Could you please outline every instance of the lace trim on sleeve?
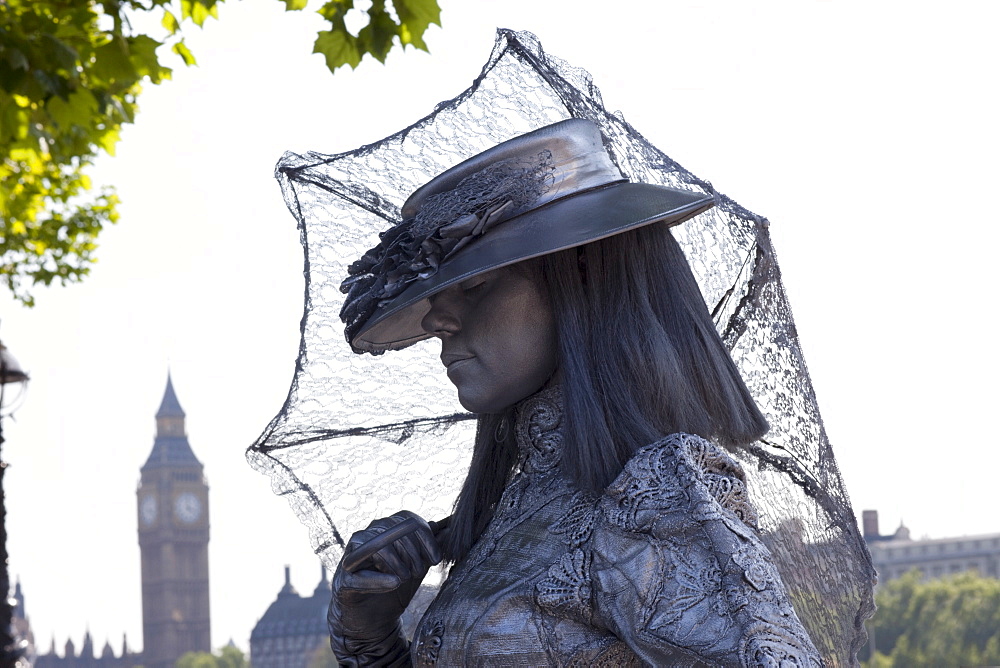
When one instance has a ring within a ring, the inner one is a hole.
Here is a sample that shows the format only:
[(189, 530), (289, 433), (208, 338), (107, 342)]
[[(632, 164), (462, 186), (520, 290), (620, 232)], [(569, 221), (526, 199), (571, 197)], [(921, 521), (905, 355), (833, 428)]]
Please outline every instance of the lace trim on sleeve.
[[(671, 435), (638, 451), (627, 464), (621, 475), (607, 489), (601, 508), (614, 524), (631, 531), (668, 534), (693, 522), (719, 518), (722, 513), (729, 513), (751, 529), (757, 529), (757, 513), (749, 501), (743, 471), (736, 461), (715, 445), (698, 436), (680, 433)], [(692, 499), (689, 488), (693, 485), (708, 492), (706, 497), (695, 504), (698, 515), (689, 517), (675, 511), (685, 508)]]
[(677, 433), (638, 451), (599, 502), (592, 539), (592, 573), (596, 616), (631, 646), (645, 661), (656, 664), (682, 650), (710, 663), (745, 666), (819, 666), (823, 663), (788, 600), (781, 579), (755, 529), (757, 514), (748, 501), (742, 470), (725, 452), (700, 437)]

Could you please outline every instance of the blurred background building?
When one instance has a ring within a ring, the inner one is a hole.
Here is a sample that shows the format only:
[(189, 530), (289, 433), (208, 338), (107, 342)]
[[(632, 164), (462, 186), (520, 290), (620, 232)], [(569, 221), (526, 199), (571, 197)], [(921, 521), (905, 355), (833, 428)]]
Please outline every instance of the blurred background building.
[(308, 668), (325, 664), (326, 656), (332, 661), (326, 617), (331, 595), (331, 587), (325, 568), (322, 569), (321, 578), (311, 596), (303, 598), (292, 585), (290, 578), (290, 568), (285, 566), (285, 582), (275, 600), (268, 608), (252, 630), (250, 638), (250, 660), (253, 668)]
[(210, 628), (208, 546), (209, 538), (208, 487), (201, 464), (190, 447), (185, 428), (185, 416), (168, 375), (167, 384), (156, 417), (156, 433), (152, 450), (141, 468), (137, 496), (138, 540), (140, 546), (143, 629), (143, 652), (133, 652), (124, 637), (118, 654), (107, 640), (97, 657), (89, 629), (78, 651), (71, 639), (66, 642), (59, 656), (54, 637), (46, 654), (37, 654), (19, 583), (15, 592), (18, 602), (13, 615), (20, 638), (31, 640), (25, 657), (37, 668), (172, 668), (179, 657), (188, 652), (210, 652)]
[(928, 538), (912, 539), (910, 530), (902, 523), (892, 534), (882, 535), (879, 530), (878, 512), (874, 510), (865, 510), (862, 517), (864, 538), (869, 547), (881, 584), (899, 577), (910, 570), (916, 569), (922, 572), (925, 578), (935, 578), (966, 571), (974, 571), (983, 576), (996, 578), (1000, 576), (1000, 533), (933, 539)]

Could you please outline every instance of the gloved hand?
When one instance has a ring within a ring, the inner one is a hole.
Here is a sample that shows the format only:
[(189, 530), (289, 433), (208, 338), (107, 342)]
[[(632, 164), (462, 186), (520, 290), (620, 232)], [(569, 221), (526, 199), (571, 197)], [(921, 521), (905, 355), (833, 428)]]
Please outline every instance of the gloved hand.
[[(333, 578), (333, 594), (328, 616), (332, 650), (342, 666), (409, 666), (409, 648), (401, 627), (399, 619), (431, 566), (441, 561), (440, 550), (428, 523), (412, 512), (402, 511), (389, 517), (372, 522), (366, 530), (354, 533), (346, 546), (343, 558)], [(411, 518), (418, 524), (416, 530), (399, 538), (376, 552), (351, 572), (345, 568), (345, 562), (366, 543), (385, 531)]]

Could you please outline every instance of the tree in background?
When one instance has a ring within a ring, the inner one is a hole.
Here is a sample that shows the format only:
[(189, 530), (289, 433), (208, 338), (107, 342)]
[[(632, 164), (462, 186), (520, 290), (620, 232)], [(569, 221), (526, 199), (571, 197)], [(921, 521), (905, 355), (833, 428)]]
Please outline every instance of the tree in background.
[[(113, 155), (122, 126), (134, 122), (143, 83), (158, 84), (170, 78), (171, 70), (159, 61), (165, 47), (189, 66), (197, 61), (183, 40), (183, 27), (203, 26), (224, 0), (0, 0), (0, 210), (4, 225), (0, 248), (0, 271), (7, 287), (20, 302), (33, 306), (32, 285), (49, 285), (57, 278), (63, 285), (83, 279), (93, 262), (97, 236), (105, 225), (116, 222), (118, 198), (113, 188), (92, 189), (86, 170), (102, 152)], [(319, 32), (312, 51), (323, 55), (331, 72), (345, 65), (356, 67), (367, 53), (382, 62), (395, 45), (428, 50), (422, 36), (430, 24), (439, 24), (440, 11), (436, 0), (374, 0), (366, 13), (354, 9), (354, 0), (326, 0), (318, 10), (331, 28)], [(163, 31), (155, 37), (133, 30), (130, 19), (148, 14), (159, 17)], [(344, 20), (353, 10), (365, 24), (355, 35), (349, 31)], [(309, 0), (279, 0), (289, 12), (305, 9)]]
[(231, 645), (227, 645), (215, 653), (201, 652), (188, 652), (181, 656), (175, 663), (175, 668), (249, 668), (250, 665), (242, 651)]
[(333, 653), (329, 643), (325, 642), (316, 648), (308, 664), (308, 668), (336, 668), (340, 665)]
[(921, 572), (914, 570), (900, 578), (882, 585), (876, 595), (877, 612), (869, 626), (870, 642), (874, 642), (876, 653), (865, 664), (866, 668), (946, 668), (964, 666), (1000, 665), (1000, 580), (981, 576), (971, 571), (943, 578), (923, 581)]

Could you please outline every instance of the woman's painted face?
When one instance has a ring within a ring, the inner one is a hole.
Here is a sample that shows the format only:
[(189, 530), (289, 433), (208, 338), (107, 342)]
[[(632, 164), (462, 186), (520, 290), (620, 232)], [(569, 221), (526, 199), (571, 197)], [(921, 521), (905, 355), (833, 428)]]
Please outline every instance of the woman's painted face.
[(430, 298), (431, 308), (422, 321), (422, 329), (442, 340), (441, 360), (447, 369), (448, 378), (456, 385), (460, 404), (473, 413), (497, 413), (541, 389), (557, 368), (558, 349), (553, 312), (539, 271), (533, 264), (522, 264), (498, 269), (479, 275), (445, 289)]

